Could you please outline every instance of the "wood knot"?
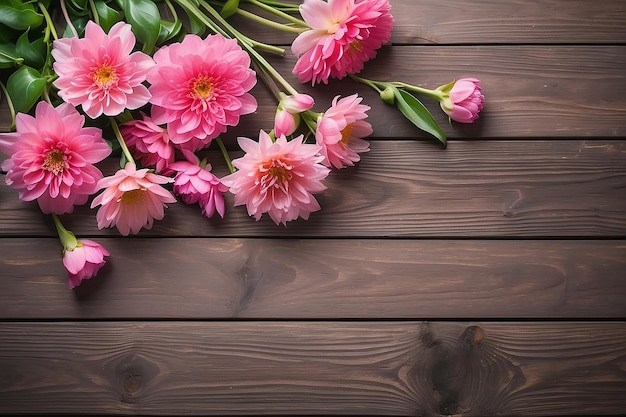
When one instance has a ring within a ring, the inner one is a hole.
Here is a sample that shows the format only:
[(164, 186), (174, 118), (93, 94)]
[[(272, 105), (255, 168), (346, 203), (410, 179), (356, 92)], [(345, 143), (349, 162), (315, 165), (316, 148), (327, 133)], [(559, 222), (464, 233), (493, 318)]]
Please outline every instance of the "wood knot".
[(486, 334), (485, 330), (481, 327), (476, 325), (472, 325), (467, 327), (464, 331), (462, 336), (462, 340), (463, 340), (466, 346), (470, 348), (476, 345), (479, 345), (483, 340)]

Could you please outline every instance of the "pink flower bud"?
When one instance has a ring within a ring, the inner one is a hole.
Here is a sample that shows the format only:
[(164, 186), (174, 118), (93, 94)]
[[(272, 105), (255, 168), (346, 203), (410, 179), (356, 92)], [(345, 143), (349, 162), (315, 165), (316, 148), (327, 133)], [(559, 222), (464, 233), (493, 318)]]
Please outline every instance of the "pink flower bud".
[(440, 103), (443, 110), (453, 120), (462, 123), (472, 123), (479, 117), (479, 113), (483, 107), (484, 97), (481, 91), (480, 80), (473, 78), (462, 78), (453, 83), (438, 88), (445, 93), (448, 93)]
[(311, 96), (304, 94), (295, 94), (297, 95), (288, 96), (282, 99), (279, 106), (286, 111), (292, 114), (300, 113), (308, 110), (312, 108), (314, 104), (314, 100)]
[(278, 108), (275, 117), (274, 131), (275, 137), (288, 136), (292, 134), (296, 129), (298, 125), (299, 121), (299, 116), (292, 114), (286, 110), (282, 110)]
[(79, 240), (76, 247), (70, 250), (64, 250), (63, 257), (63, 263), (69, 274), (69, 285), (71, 289), (81, 284), (82, 280), (89, 279), (95, 276), (99, 270), (107, 262), (103, 259), (110, 254), (105, 248), (98, 243), (90, 240)]

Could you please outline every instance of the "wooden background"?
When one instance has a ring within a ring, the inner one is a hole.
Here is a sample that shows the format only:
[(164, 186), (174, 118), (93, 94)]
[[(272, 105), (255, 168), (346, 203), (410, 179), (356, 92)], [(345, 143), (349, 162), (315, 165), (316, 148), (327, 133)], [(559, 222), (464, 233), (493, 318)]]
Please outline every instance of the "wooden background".
[[(480, 77), (487, 100), (480, 119), (474, 125), (448, 124), (436, 103), (426, 101), (450, 138), (447, 150), (424, 137), (371, 90), (347, 80), (299, 90), (314, 93), (321, 112), (335, 95), (359, 92), (372, 108), (369, 118), (374, 127), (370, 151), (357, 167), (332, 173), (319, 200), (324, 209), (305, 220), (278, 227), (266, 218), (256, 223), (242, 208), (228, 208), (226, 220), (203, 218), (197, 206), (171, 205), (164, 220), (135, 237), (123, 238), (113, 230), (97, 230), (94, 211), (84, 206), (62, 220), (80, 237), (96, 239), (111, 251), (111, 259), (97, 277), (70, 291), (53, 225), (32, 203), (19, 202), (16, 191), (0, 184), (0, 414), (197, 415), (257, 414), (434, 416), (439, 415), (614, 415), (626, 413), (626, 52), (626, 2), (611, 0), (390, 0), (396, 21), (392, 42), (365, 68), (364, 77), (436, 87), (458, 77)], [(233, 147), (236, 135), (257, 136), (259, 128), (270, 129), (275, 104), (262, 84), (254, 89), (261, 107), (223, 138)], [(255, 37), (288, 46), (292, 38), (254, 26)], [(290, 74), (293, 57), (271, 59), (284, 74)], [(6, 132), (10, 118), (4, 106), (0, 113), (0, 127)], [(107, 175), (116, 170), (116, 159), (101, 164)]]

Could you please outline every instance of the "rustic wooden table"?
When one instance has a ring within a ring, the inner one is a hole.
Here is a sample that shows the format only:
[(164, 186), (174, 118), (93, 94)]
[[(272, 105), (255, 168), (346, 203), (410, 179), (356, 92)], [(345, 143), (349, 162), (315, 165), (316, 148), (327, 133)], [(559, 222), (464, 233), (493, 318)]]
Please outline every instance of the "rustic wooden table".
[[(473, 125), (448, 124), (434, 102), (427, 102), (451, 139), (447, 150), (427, 139), (365, 87), (346, 80), (311, 90), (319, 103), (358, 91), (372, 108), (369, 116), (375, 128), (370, 151), (356, 168), (333, 172), (319, 198), (323, 209), (308, 220), (277, 227), (269, 219), (253, 222), (242, 208), (229, 209), (225, 220), (203, 218), (197, 207), (173, 204), (162, 222), (135, 237), (123, 238), (114, 230), (97, 230), (94, 211), (84, 206), (63, 220), (78, 236), (96, 238), (111, 251), (111, 260), (97, 277), (70, 291), (53, 225), (33, 204), (18, 201), (16, 190), (0, 184), (0, 414), (85, 414), (212, 415), (216, 414), (435, 415), (589, 415), (626, 413), (626, 40), (626, 2), (613, 0), (420, 0), (390, 0), (396, 21), (392, 46), (384, 47), (362, 74), (372, 79), (403, 81), (432, 88), (466, 75), (481, 78), (487, 100), (481, 118)], [(259, 127), (271, 125), (274, 103), (261, 84), (254, 88), (261, 108), (223, 138), (232, 145), (237, 135), (257, 136)], [(255, 34), (271, 42), (288, 45), (292, 39), (262, 29)], [(283, 73), (289, 74), (293, 57), (271, 59)], [(110, 174), (118, 163), (114, 159), (101, 166)], [(8, 111), (2, 107), (3, 131), (8, 128)]]

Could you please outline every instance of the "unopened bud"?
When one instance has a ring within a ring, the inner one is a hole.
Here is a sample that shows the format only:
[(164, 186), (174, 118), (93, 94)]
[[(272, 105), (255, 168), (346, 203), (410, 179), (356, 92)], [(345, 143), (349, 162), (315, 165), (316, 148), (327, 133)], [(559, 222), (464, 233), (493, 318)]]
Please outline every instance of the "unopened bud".
[(395, 101), (395, 95), (394, 90), (392, 87), (388, 87), (380, 93), (380, 96), (383, 101), (388, 104), (393, 105)]

